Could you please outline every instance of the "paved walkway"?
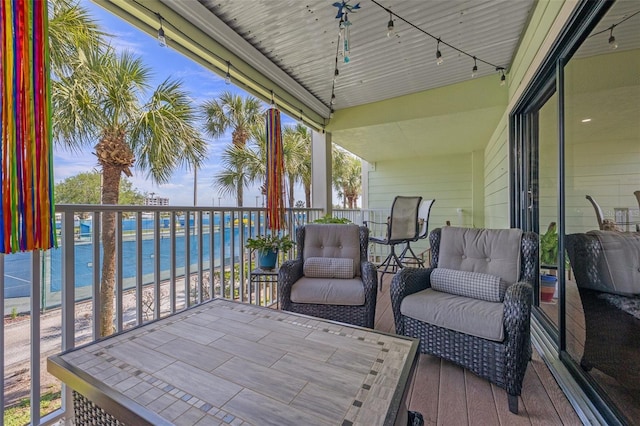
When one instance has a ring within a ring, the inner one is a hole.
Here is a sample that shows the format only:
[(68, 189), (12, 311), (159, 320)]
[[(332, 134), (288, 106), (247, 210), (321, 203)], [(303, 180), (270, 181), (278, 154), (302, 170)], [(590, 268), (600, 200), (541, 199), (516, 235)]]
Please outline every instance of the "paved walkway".
[[(5, 403), (8, 406), (22, 398), (29, 397), (31, 378), (30, 370), (31, 350), (31, 323), (29, 315), (4, 325), (5, 338), (4, 356), (5, 362), (5, 375), (4, 379)], [(46, 357), (61, 352), (62, 348), (62, 311), (59, 307), (40, 313), (40, 350), (41, 388), (44, 393), (50, 386), (59, 387), (59, 381), (48, 374), (46, 368)], [(92, 341), (92, 301), (76, 302), (75, 309), (75, 342), (76, 346)], [(136, 309), (136, 293), (134, 289), (123, 294), (123, 327), (128, 328), (136, 325), (137, 318)], [(168, 288), (168, 282), (161, 284), (161, 310), (162, 314), (169, 311)], [(184, 290), (176, 295), (176, 304), (179, 309), (184, 305)], [(181, 280), (176, 282), (176, 289), (184, 289), (184, 284)], [(147, 310), (149, 320), (153, 315), (153, 308)], [(143, 317), (145, 312), (145, 307), (143, 306)], [(143, 305), (145, 300), (143, 295)]]

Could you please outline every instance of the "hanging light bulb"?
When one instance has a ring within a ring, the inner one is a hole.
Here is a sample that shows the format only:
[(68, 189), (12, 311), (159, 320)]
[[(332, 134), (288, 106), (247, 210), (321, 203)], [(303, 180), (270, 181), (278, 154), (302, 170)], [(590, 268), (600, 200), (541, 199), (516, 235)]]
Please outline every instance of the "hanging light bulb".
[(387, 29), (387, 37), (390, 38), (395, 34), (393, 18), (393, 16), (391, 12), (389, 12), (390, 17), (388, 22)]
[(334, 111), (332, 108), (330, 111), (329, 118), (333, 118), (334, 116)]
[(500, 86), (504, 86), (506, 83), (506, 77), (504, 71), (505, 70), (501, 70), (500, 85)]
[(330, 100), (331, 105), (334, 105), (336, 100), (336, 97), (334, 92), (331, 96), (331, 102)]
[(613, 34), (614, 25), (610, 29), (610, 36), (608, 40), (608, 43), (610, 47), (610, 49), (615, 50), (618, 46), (615, 36)]
[(230, 66), (230, 62), (228, 60), (227, 62), (227, 71), (225, 75), (225, 84), (231, 84)]
[(474, 65), (472, 69), (472, 72), (471, 77), (474, 78), (477, 76), (478, 67), (477, 66), (477, 60), (475, 56), (473, 57), (474, 61)]
[(444, 61), (442, 54), (439, 48), (440, 40), (440, 39), (437, 40), (436, 63), (438, 65), (441, 65)]
[(158, 13), (158, 16), (160, 24), (160, 28), (158, 29), (158, 33), (157, 38), (160, 46), (162, 47), (166, 47), (167, 45), (165, 34), (162, 24), (162, 18)]

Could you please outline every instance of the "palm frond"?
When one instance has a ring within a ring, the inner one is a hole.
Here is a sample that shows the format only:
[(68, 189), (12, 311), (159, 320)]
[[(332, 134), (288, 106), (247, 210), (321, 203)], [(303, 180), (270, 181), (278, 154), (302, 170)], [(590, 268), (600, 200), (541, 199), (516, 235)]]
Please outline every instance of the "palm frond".
[(199, 168), (207, 155), (207, 143), (201, 136), (196, 127), (197, 113), (190, 98), (179, 80), (167, 79), (158, 86), (151, 96), (148, 102), (141, 108), (141, 112), (132, 128), (130, 136), (132, 149), (136, 155), (137, 161), (136, 165), (142, 169), (148, 170), (150, 176), (157, 182), (167, 182), (173, 173), (178, 167)]
[(80, 56), (81, 52), (89, 52), (95, 50), (102, 50), (105, 46), (105, 38), (108, 34), (102, 30), (98, 23), (91, 17), (87, 9), (81, 6), (77, 1), (69, 0), (49, 0), (50, 10), (49, 29), (50, 57), (52, 72), (55, 78), (61, 78), (68, 75), (73, 69), (74, 60)]

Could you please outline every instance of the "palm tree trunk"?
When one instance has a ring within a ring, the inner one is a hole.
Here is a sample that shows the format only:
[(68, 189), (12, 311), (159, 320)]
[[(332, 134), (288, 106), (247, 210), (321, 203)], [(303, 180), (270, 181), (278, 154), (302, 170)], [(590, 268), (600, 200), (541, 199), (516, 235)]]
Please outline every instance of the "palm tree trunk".
[[(115, 270), (115, 257), (116, 249), (115, 232), (116, 226), (115, 222), (116, 212), (105, 212), (102, 216), (102, 235), (103, 255), (100, 294), (100, 334), (102, 337), (110, 335), (114, 332), (114, 310)], [(103, 166), (102, 204), (118, 204), (119, 188), (121, 173), (121, 168), (110, 166)]]
[(243, 184), (242, 180), (240, 180), (237, 185), (237, 207), (243, 207)]
[(292, 210), (294, 207), (295, 200), (294, 193), (295, 180), (293, 176), (289, 176), (288, 178), (289, 182), (289, 206)]
[(311, 208), (311, 189), (310, 185), (305, 184), (304, 187), (305, 196), (306, 206), (307, 208)]

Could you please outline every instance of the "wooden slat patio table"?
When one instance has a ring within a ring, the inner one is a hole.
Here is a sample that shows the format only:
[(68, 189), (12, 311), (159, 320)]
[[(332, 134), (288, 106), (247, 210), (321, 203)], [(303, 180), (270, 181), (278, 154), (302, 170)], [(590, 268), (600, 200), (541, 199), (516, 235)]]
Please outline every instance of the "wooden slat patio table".
[(107, 424), (166, 424), (193, 424), (362, 425), (380, 425), (407, 424), (406, 394), (411, 374), (417, 359), (417, 340), (296, 314), (219, 299), (208, 302), (107, 338), (49, 358), (48, 370), (74, 390), (76, 424), (96, 424), (96, 418)]

